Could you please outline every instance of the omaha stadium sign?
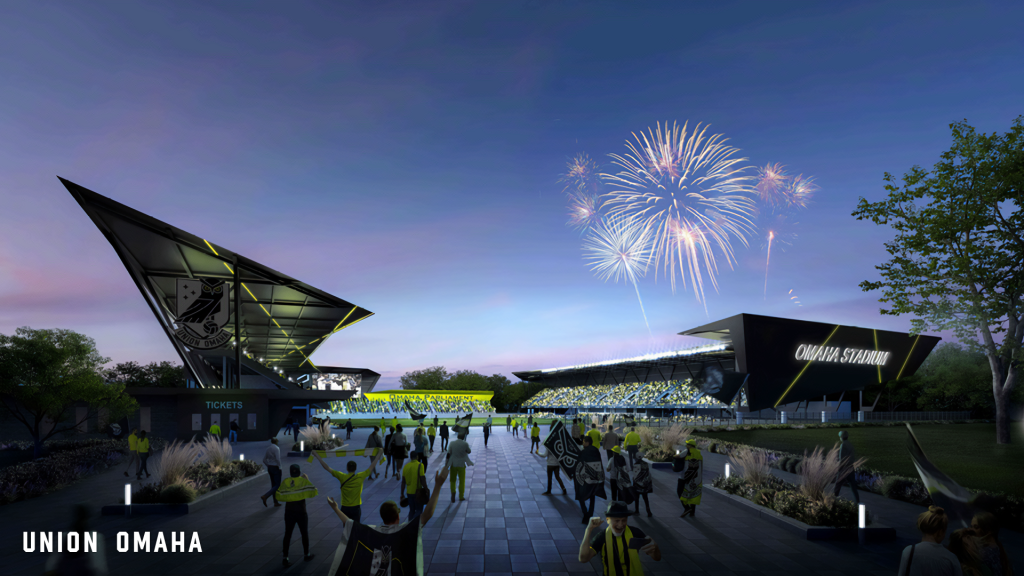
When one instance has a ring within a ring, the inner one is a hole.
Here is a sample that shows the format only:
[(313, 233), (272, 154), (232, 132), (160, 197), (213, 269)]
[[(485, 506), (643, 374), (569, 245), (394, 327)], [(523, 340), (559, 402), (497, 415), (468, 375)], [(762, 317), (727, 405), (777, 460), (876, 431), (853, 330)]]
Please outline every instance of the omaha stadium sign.
[(849, 348), (819, 346), (813, 345), (801, 345), (796, 349), (795, 360), (853, 364), (885, 366), (892, 353), (880, 351)]

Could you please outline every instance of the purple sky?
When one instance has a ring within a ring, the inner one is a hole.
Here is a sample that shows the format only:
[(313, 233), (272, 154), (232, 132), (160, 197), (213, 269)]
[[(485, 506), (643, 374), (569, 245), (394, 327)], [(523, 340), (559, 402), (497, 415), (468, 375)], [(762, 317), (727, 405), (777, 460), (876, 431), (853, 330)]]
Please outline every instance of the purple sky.
[[(930, 168), (950, 145), (949, 124), (963, 118), (982, 132), (1006, 132), (1024, 104), (1024, 5), (1018, 2), (931, 2), (898, 8), (891, 3), (733, 2), (644, 2), (642, 9), (615, 2), (372, 2), (357, 10), (326, 3), (2, 3), (0, 14), (0, 333), (22, 326), (70, 328), (90, 335), (113, 361), (178, 359), (108, 243), (55, 178), (64, 177), (371, 310), (377, 315), (334, 336), (312, 359), (318, 364), (373, 368), (384, 375), (378, 388), (391, 388), (406, 371), (437, 365), (493, 373), (552, 367), (693, 344), (675, 333), (742, 312), (907, 331), (910, 319), (879, 316), (877, 294), (862, 293), (857, 283), (875, 277), (890, 231), (850, 217), (859, 197), (883, 198), (883, 171), (901, 175), (916, 163)], [(773, 249), (767, 301), (763, 294), (765, 250), (737, 248), (737, 269), (720, 272), (720, 292), (708, 291), (708, 315), (690, 293), (650, 275), (639, 285), (654, 336), (649, 336), (631, 285), (601, 282), (583, 263), (580, 234), (566, 226), (565, 198), (557, 181), (569, 157), (584, 151), (599, 160), (625, 151), (626, 138), (661, 121), (709, 123), (756, 166), (776, 161), (815, 179), (822, 190), (799, 220), (799, 237), (784, 253)], [(791, 288), (804, 306), (789, 302)]]

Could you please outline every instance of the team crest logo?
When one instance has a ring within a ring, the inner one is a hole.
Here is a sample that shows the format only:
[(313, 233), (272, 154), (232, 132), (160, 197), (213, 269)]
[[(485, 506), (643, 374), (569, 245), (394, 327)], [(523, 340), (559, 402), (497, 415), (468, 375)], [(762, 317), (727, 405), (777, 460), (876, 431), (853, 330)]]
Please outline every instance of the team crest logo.
[(231, 284), (222, 280), (194, 279), (177, 279), (176, 292), (177, 323), (179, 327), (175, 333), (177, 338), (191, 348), (200, 349), (213, 349), (223, 346), (232, 339), (232, 334), (222, 329), (229, 322), (229, 296)]

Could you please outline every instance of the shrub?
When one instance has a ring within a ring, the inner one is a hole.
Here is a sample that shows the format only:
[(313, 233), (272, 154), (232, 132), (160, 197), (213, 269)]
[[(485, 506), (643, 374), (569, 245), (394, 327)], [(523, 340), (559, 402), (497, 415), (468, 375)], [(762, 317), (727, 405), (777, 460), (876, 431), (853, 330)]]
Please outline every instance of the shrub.
[[(839, 455), (840, 449), (838, 444), (825, 455), (822, 447), (818, 446), (809, 456), (805, 451), (800, 473), (801, 477), (801, 493), (812, 501), (821, 501), (824, 497), (825, 489), (836, 480), (838, 473), (846, 463), (840, 461)], [(853, 470), (859, 467), (867, 460), (862, 458), (852, 463)]]
[(216, 480), (216, 486), (221, 487), (229, 485), (243, 477), (243, 473), (236, 467), (232, 466), (220, 469), (217, 473)]
[(197, 496), (197, 491), (193, 487), (186, 484), (174, 484), (163, 488), (160, 492), (160, 499), (161, 503), (170, 504), (184, 504), (189, 503), (195, 500)]
[(210, 436), (201, 444), (201, 456), (202, 460), (208, 463), (213, 471), (217, 471), (225, 466), (231, 461), (232, 449), (228, 440)]
[(770, 467), (768, 463), (768, 456), (766, 452), (761, 450), (755, 450), (748, 448), (741, 448), (732, 452), (729, 457), (730, 461), (735, 465), (743, 468), (743, 476), (746, 481), (753, 485), (759, 485), (764, 483), (767, 477), (772, 476)]
[[(142, 486), (132, 493), (132, 504), (150, 504), (161, 503), (161, 487), (158, 482)], [(118, 501), (123, 504), (124, 500), (122, 496)]]
[(159, 483), (166, 486), (185, 483), (188, 471), (198, 460), (200, 453), (200, 447), (192, 440), (186, 443), (175, 440), (165, 448), (158, 463), (155, 467), (155, 472), (159, 479)]
[(242, 473), (244, 477), (249, 477), (259, 473), (263, 467), (261, 464), (251, 460), (247, 460), (243, 461), (237, 461), (233, 463)]

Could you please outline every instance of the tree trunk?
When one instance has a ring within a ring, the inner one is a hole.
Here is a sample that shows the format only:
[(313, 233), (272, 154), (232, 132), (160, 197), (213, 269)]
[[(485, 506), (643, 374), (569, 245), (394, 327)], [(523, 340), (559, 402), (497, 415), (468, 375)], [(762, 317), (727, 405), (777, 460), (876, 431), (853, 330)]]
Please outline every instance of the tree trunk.
[(1010, 421), (1009, 414), (1010, 404), (1009, 400), (1012, 390), (1012, 386), (994, 384), (994, 394), (996, 418), (996, 424), (997, 444), (1011, 444), (1010, 431)]

